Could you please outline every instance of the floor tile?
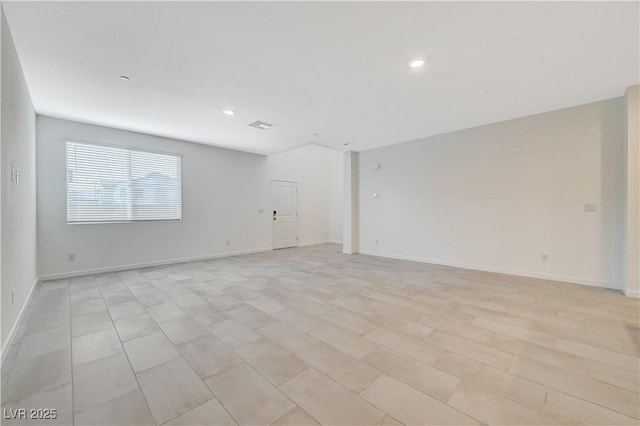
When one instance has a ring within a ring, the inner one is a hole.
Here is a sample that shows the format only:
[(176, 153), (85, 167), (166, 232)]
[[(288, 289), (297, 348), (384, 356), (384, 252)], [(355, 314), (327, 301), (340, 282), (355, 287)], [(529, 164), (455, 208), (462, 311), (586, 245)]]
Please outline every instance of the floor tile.
[(38, 331), (39, 331), (62, 327), (70, 325), (70, 310), (64, 310), (56, 311), (42, 315), (32, 315), (26, 329), (26, 335)]
[(574, 423), (601, 425), (638, 425), (638, 419), (630, 417), (570, 395), (550, 389), (548, 393), (545, 411), (552, 415), (562, 416), (567, 419), (574, 419)]
[(278, 419), (284, 414), (294, 408), (294, 404), (275, 387), (247, 364), (243, 363), (219, 374), (206, 381), (211, 390), (238, 423), (248, 425), (266, 425)]
[(139, 382), (152, 414), (157, 423), (163, 423), (187, 412), (192, 409), (213, 398), (211, 392), (189, 366), (184, 359), (179, 358), (149, 369), (137, 374)]
[[(17, 425), (67, 425), (72, 424), (73, 420), (72, 386), (70, 382), (65, 384), (53, 387), (37, 393), (3, 406), (3, 416), (2, 426)], [(22, 409), (26, 410), (26, 419), (6, 419), (8, 412), (4, 411), (12, 409)], [(49, 410), (49, 418), (31, 418), (31, 409), (36, 410)], [(52, 410), (55, 410), (55, 415), (52, 415)]]
[(235, 350), (237, 354), (272, 383), (277, 386), (286, 381), (294, 377), (308, 368), (308, 365), (268, 339), (263, 339), (258, 341), (248, 344)]
[[(640, 304), (617, 291), (549, 281), (360, 255), (343, 255), (335, 244), (314, 246), (50, 281), (38, 285), (4, 357), (1, 376), (2, 408), (56, 406), (60, 417), (46, 424), (72, 424), (74, 398), (83, 410), (75, 412), (75, 424), (154, 424), (157, 418), (174, 423), (261, 423), (267, 424), (364, 423), (394, 424), (419, 422), (449, 410), (484, 423), (634, 424), (638, 422), (639, 359), (638, 324)], [(220, 393), (216, 398), (203, 381)], [(301, 405), (296, 405), (284, 390)]]
[(107, 307), (102, 297), (98, 297), (100, 298), (95, 298), (73, 302), (71, 305), (71, 314), (72, 318), (78, 316), (86, 315), (92, 313), (107, 311)]
[(282, 347), (289, 352), (295, 354), (304, 350), (318, 341), (314, 338), (292, 326), (284, 322), (278, 321), (265, 326), (256, 330), (259, 333)]
[(113, 324), (110, 315), (105, 311), (74, 317), (71, 323), (71, 329), (72, 337), (77, 337), (92, 333), (109, 329), (113, 327)]
[(381, 421), (384, 416), (383, 412), (315, 370), (311, 368), (280, 386), (281, 390), (293, 401), (322, 424), (345, 425), (374, 425)]
[(2, 404), (19, 399), (71, 382), (71, 351), (69, 348), (32, 358), (16, 360), (10, 373), (6, 388), (2, 388)]
[(508, 372), (541, 384), (552, 387), (556, 389), (591, 402), (602, 405), (630, 416), (640, 417), (638, 402), (639, 398), (637, 393), (605, 383), (597, 381), (586, 376), (563, 370), (530, 360), (524, 358), (516, 357)]
[(442, 348), (413, 338), (396, 333), (380, 328), (366, 334), (364, 337), (370, 340), (409, 357), (430, 365), (434, 363), (444, 351)]
[(161, 331), (157, 324), (155, 322), (147, 313), (135, 316), (115, 321), (113, 321), (121, 341), (124, 342), (136, 338), (156, 333)]
[(276, 320), (275, 318), (249, 305), (245, 305), (226, 312), (228, 315), (236, 319), (247, 326), (254, 329), (262, 327)]
[(159, 326), (175, 346), (198, 338), (211, 335), (211, 333), (189, 316), (185, 316), (177, 319), (159, 323)]
[(145, 312), (144, 308), (139, 302), (135, 301), (129, 301), (127, 302), (110, 305), (108, 306), (108, 310), (111, 316), (112, 320), (116, 320), (133, 316), (141, 314)]
[(72, 347), (73, 365), (75, 366), (109, 356), (117, 353), (122, 352), (122, 346), (114, 327), (105, 330), (96, 332), (77, 337), (72, 339)]
[(378, 370), (422, 392), (445, 403), (460, 382), (460, 375), (447, 374), (446, 370), (438, 369), (399, 354), (390, 350), (384, 348), (380, 348), (363, 358), (363, 362), (374, 367)]
[(44, 330), (31, 333), (24, 336), (16, 359), (31, 358), (71, 347), (70, 326), (66, 326)]
[(230, 318), (224, 311), (223, 311), (209, 304), (201, 305), (185, 309), (188, 314), (192, 318), (201, 325), (205, 326), (220, 322)]
[(298, 353), (297, 357), (301, 359), (316, 369), (354, 393), (358, 393), (368, 386), (383, 373), (359, 360), (339, 351), (332, 347), (320, 342), (308, 347), (305, 351)]
[(323, 325), (325, 322), (313, 316), (307, 315), (290, 308), (285, 308), (285, 309), (271, 313), (272, 316), (301, 330), (307, 332)]
[(176, 305), (172, 303), (164, 303), (160, 304), (147, 307), (146, 309), (148, 313), (157, 323), (171, 320), (182, 317), (187, 315), (187, 313)]
[(304, 297), (297, 297), (284, 302), (287, 306), (296, 310), (304, 314), (312, 316), (317, 316), (327, 312), (333, 308), (330, 305), (322, 304)]
[(218, 400), (214, 398), (202, 404), (166, 423), (167, 426), (190, 426), (213, 425), (236, 425), (236, 423), (229, 414), (219, 402)]
[(154, 425), (156, 424), (150, 412), (145, 399), (140, 390), (136, 390), (123, 394), (96, 406), (75, 414), (74, 423), (75, 426), (120, 426), (143, 425)]
[(454, 336), (445, 334), (438, 331), (434, 331), (425, 338), (427, 342), (445, 349), (471, 358), (475, 360), (500, 369), (507, 370), (509, 367), (513, 358), (513, 355), (485, 345)]
[(339, 350), (358, 359), (362, 358), (376, 349), (378, 345), (369, 340), (367, 340), (360, 336), (335, 326), (327, 324), (310, 331), (310, 335)]
[(558, 350), (588, 359), (593, 360), (631, 371), (637, 374), (640, 372), (640, 364), (637, 357), (601, 348), (562, 338), (555, 338), (554, 348)]
[(103, 403), (116, 397), (138, 389), (138, 384), (127, 359), (123, 352), (108, 357), (73, 367), (73, 382), (74, 408), (75, 412), (80, 412), (92, 407)]
[(254, 341), (262, 339), (262, 336), (252, 329), (235, 319), (230, 319), (206, 327), (209, 331), (225, 344), (231, 348), (234, 349)]
[(320, 424), (307, 413), (299, 407), (296, 406), (295, 408), (289, 411), (282, 416), (278, 419), (271, 423), (272, 426), (301, 426), (316, 425)]
[(365, 320), (336, 309), (324, 313), (319, 316), (319, 318), (327, 322), (357, 334), (362, 335), (378, 327), (377, 325)]
[(159, 332), (127, 341), (123, 345), (134, 371), (139, 372), (179, 357), (180, 355), (172, 343), (168, 340), (164, 334)]
[(181, 354), (202, 380), (206, 379), (242, 362), (240, 358), (223, 344), (215, 336), (209, 336), (189, 341), (177, 347)]
[(446, 353), (434, 364), (439, 370), (445, 371), (470, 383), (486, 389), (490, 391), (495, 392), (528, 406), (540, 410), (544, 409), (548, 388), (539, 384), (468, 358), (452, 353)]
[(447, 404), (457, 409), (464, 413), (477, 419), (486, 424), (507, 424), (548, 425), (560, 423), (561, 420), (550, 415), (543, 414), (537, 411), (511, 400), (486, 390), (464, 382), (457, 387)]
[(136, 294), (136, 299), (146, 308), (155, 305), (172, 302), (168, 297), (161, 293), (155, 290), (154, 291)]
[(359, 395), (367, 401), (405, 424), (411, 425), (444, 424), (460, 425), (465, 424), (480, 424), (476, 420), (435, 399), (428, 396), (405, 384), (388, 376), (384, 375), (375, 381)]

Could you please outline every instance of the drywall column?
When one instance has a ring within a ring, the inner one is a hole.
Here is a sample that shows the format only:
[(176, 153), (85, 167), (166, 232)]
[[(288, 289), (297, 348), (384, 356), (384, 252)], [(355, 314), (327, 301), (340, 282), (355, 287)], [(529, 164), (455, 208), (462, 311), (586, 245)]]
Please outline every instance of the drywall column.
[(358, 152), (349, 151), (344, 153), (344, 166), (343, 217), (343, 253), (348, 254), (358, 253)]
[[(0, 51), (0, 191), (2, 187), (3, 173), (1, 148), (2, 134), (2, 101), (1, 103), (2, 95), (2, 56), (1, 48)], [(2, 236), (1, 225), (2, 221), (1, 194), (0, 195), (0, 320), (2, 317), (2, 295), (2, 253), (1, 246)], [(1, 325), (0, 328), (0, 364), (4, 359), (7, 352), (3, 346), (2, 338)], [(2, 28), (4, 19), (1, 18), (4, 14), (1, 3), (0, 5), (0, 48), (2, 45)]]
[(625, 295), (631, 297), (640, 298), (640, 84), (628, 88), (625, 95), (625, 145), (626, 149), (625, 168), (626, 175), (625, 180), (626, 184), (625, 197), (625, 235), (623, 284)]

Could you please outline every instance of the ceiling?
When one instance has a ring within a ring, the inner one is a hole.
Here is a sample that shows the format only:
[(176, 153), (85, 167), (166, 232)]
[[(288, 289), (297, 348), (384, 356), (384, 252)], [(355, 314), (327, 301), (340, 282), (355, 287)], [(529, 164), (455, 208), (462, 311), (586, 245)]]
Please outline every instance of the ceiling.
[[(549, 3), (527, 2), (347, 2), (36, 2), (16, 3), (3, 4), (37, 113), (251, 152), (269, 154), (311, 143), (333, 148), (359, 151), (461, 129), (623, 95), (627, 86), (639, 83), (639, 3), (589, 2)], [(246, 126), (256, 119), (275, 124), (271, 129), (262, 130)], [(410, 69), (408, 62), (418, 56), (428, 60), (422, 69)], [(233, 117), (221, 113), (227, 107), (237, 112)], [(120, 80), (119, 75), (130, 76), (130, 81)]]

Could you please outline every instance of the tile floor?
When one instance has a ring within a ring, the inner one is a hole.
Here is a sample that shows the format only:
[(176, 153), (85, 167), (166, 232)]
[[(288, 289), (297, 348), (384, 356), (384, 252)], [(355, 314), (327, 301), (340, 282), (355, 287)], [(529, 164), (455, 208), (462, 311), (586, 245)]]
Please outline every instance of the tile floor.
[[(626, 298), (617, 291), (359, 255), (346, 256), (333, 244), (45, 282), (36, 291), (2, 369), (2, 416), (17, 408), (57, 409), (57, 418), (39, 423), (87, 425), (324, 424), (639, 424), (639, 301)], [(36, 420), (4, 420), (3, 424), (37, 424)]]

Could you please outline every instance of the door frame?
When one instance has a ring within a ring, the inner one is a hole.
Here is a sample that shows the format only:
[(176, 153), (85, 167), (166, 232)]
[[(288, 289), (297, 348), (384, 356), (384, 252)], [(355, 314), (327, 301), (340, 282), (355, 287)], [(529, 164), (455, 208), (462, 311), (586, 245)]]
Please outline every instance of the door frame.
[(299, 236), (299, 216), (298, 212), (299, 204), (298, 197), (299, 191), (299, 187), (298, 182), (294, 180), (288, 179), (270, 178), (270, 205), (269, 216), (271, 219), (272, 233), (271, 231), (272, 240), (271, 242), (272, 250), (274, 250), (275, 228), (273, 224), (273, 220), (272, 213), (275, 209), (275, 203), (273, 189), (273, 182), (279, 182), (292, 183), (296, 185), (296, 191), (295, 214), (295, 231), (296, 245), (291, 247), (297, 247), (300, 245)]

